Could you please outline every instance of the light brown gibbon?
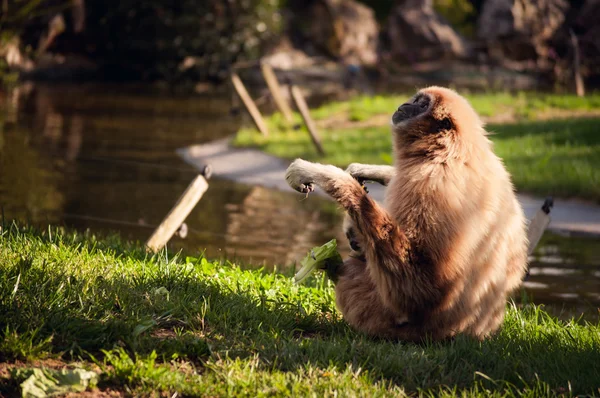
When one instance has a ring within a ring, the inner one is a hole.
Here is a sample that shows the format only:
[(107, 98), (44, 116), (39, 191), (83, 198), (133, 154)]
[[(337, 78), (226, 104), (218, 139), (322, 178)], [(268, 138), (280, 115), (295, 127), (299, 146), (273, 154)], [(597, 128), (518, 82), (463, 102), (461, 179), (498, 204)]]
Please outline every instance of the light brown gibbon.
[[(461, 333), (482, 339), (496, 331), (502, 323), (507, 296), (522, 283), (527, 264), (527, 244), (525, 215), (516, 198), (511, 180), (500, 159), (495, 155), (480, 118), (465, 99), (452, 90), (439, 87), (421, 89), (410, 101), (400, 106), (392, 117), (394, 166), (351, 164), (347, 170), (297, 159), (287, 168), (286, 179), (291, 188), (306, 194), (318, 186), (339, 203), (347, 213), (346, 225), (353, 249), (358, 251), (337, 268), (332, 276), (336, 286), (336, 302), (346, 321), (353, 327), (372, 336), (410, 341), (443, 340)], [(375, 202), (361, 186), (363, 180), (377, 181), (387, 186), (384, 207)]]

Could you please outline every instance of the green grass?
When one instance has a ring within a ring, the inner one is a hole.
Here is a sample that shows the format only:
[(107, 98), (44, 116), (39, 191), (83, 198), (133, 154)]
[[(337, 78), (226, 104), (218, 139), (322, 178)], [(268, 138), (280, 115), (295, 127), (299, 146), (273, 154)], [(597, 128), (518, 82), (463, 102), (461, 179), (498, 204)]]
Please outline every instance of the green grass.
[[(508, 94), (494, 94), (467, 95), (475, 109), (483, 116), (493, 118), (507, 113), (513, 121), (509, 123), (490, 123), (486, 128), (494, 133), (491, 137), (495, 144), (495, 151), (503, 159), (519, 190), (531, 193), (561, 197), (579, 197), (600, 202), (600, 118), (590, 116), (590, 112), (600, 112), (600, 93), (581, 98), (575, 96)], [(314, 118), (327, 127), (318, 129), (327, 155), (323, 157), (318, 156), (304, 128), (295, 130), (287, 126), (279, 114), (275, 114), (268, 118), (270, 134), (266, 139), (253, 129), (247, 128), (240, 130), (233, 145), (255, 147), (286, 159), (302, 158), (345, 167), (352, 162), (391, 164), (391, 135), (387, 120), (379, 116), (388, 114), (408, 97), (359, 97), (348, 101), (329, 104), (311, 112)], [(557, 119), (548, 118), (557, 114), (572, 117)], [(583, 115), (587, 112), (587, 117), (574, 117)], [(369, 120), (373, 121), (372, 125), (368, 125)], [(352, 124), (347, 121), (361, 122)]]
[[(517, 93), (507, 93), (503, 92), (495, 93), (473, 94), (461, 92), (469, 101), (479, 114), (483, 117), (491, 117), (505, 114), (509, 114), (516, 118), (534, 119), (543, 116), (552, 116), (548, 114), (553, 111), (585, 111), (600, 110), (600, 93), (592, 93), (583, 98), (573, 95), (546, 94), (521, 92)], [(348, 115), (347, 119), (355, 121), (363, 121), (377, 115), (391, 115), (392, 111), (409, 98), (412, 94), (396, 95), (357, 96), (346, 101), (330, 103), (310, 112), (316, 120), (328, 119), (333, 115)]]
[[(289, 274), (242, 269), (230, 263), (215, 263), (203, 258), (186, 258), (165, 253), (149, 256), (137, 245), (121, 243), (117, 238), (97, 239), (92, 236), (68, 233), (55, 229), (40, 232), (14, 225), (3, 228), (0, 246), (0, 396), (18, 393), (20, 369), (52, 362), (95, 370), (100, 373), (98, 387), (135, 395), (161, 394), (170, 397), (175, 391), (185, 396), (402, 396), (406, 394), (426, 396), (541, 396), (600, 393), (600, 325), (577, 321), (564, 322), (551, 317), (539, 307), (526, 305), (524, 310), (508, 304), (506, 321), (499, 335), (482, 343), (462, 337), (444, 344), (408, 344), (374, 340), (350, 330), (335, 308), (333, 287), (322, 275), (311, 278), (306, 285), (294, 286)], [(2, 367), (12, 370), (2, 375)]]

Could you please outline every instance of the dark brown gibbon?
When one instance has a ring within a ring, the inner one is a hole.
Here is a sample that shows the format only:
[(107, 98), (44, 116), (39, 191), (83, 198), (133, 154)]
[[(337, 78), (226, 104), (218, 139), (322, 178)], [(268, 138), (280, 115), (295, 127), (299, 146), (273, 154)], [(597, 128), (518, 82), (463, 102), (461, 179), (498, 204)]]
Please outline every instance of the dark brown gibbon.
[[(480, 119), (468, 102), (454, 91), (439, 87), (430, 87), (420, 91), (408, 102), (400, 106), (392, 117), (394, 166), (351, 164), (347, 170), (297, 159), (289, 167), (286, 174), (287, 183), (298, 192), (311, 192), (316, 184), (346, 209), (348, 234), (355, 253), (338, 268), (333, 276), (336, 286), (336, 302), (346, 321), (353, 327), (372, 336), (410, 341), (441, 340), (462, 333), (482, 339), (497, 330), (502, 322), (508, 294), (519, 286), (526, 272), (527, 254), (526, 219), (515, 194), (511, 180), (500, 159), (495, 155)], [(383, 207), (369, 197), (361, 185), (362, 180), (376, 181), (388, 186)]]

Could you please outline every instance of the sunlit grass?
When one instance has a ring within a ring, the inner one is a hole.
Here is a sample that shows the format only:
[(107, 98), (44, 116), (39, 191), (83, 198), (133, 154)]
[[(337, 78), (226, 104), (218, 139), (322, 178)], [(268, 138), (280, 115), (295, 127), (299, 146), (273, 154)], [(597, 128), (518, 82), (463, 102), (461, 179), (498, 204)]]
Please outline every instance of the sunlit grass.
[[(31, 366), (36, 359), (53, 359), (67, 365), (98, 369), (100, 376), (99, 388), (127, 391), (134, 395), (159, 394), (170, 396), (175, 392), (188, 396), (401, 396), (405, 394), (429, 396), (527, 396), (600, 393), (600, 326), (591, 323), (558, 321), (538, 307), (526, 305), (524, 310), (508, 304), (506, 321), (499, 335), (483, 343), (460, 337), (449, 343), (416, 345), (373, 340), (349, 329), (335, 308), (333, 285), (321, 275), (311, 277), (306, 285), (294, 285), (290, 274), (244, 270), (232, 264), (166, 254), (147, 255), (140, 246), (124, 243), (114, 237), (103, 240), (53, 229), (40, 232), (12, 225), (3, 227), (0, 243), (0, 361), (10, 368)], [(18, 373), (0, 378), (0, 394), (11, 396), (19, 391)]]
[[(475, 109), (483, 116), (492, 117), (492, 122), (486, 128), (493, 133), (490, 138), (494, 141), (496, 153), (503, 158), (519, 190), (531, 193), (564, 197), (573, 196), (600, 201), (600, 117), (575, 117), (586, 112), (600, 112), (600, 95), (595, 94), (582, 98), (574, 96), (510, 94), (493, 94), (467, 95)], [(303, 127), (297, 130), (289, 127), (277, 113), (269, 117), (270, 136), (265, 138), (251, 128), (241, 129), (233, 145), (256, 147), (267, 152), (286, 159), (302, 158), (345, 167), (352, 162), (387, 164), (392, 163), (390, 130), (385, 120), (369, 125), (359, 126), (347, 122), (375, 120), (378, 115), (388, 114), (408, 97), (377, 97), (359, 97), (348, 101), (329, 104), (311, 112), (317, 121), (335, 120), (319, 131), (327, 156), (319, 157)], [(511, 114), (510, 123), (493, 123), (493, 118), (503, 114)], [(550, 118), (558, 112), (562, 118), (558, 119)], [(572, 117), (565, 117), (574, 112)]]
[[(517, 118), (534, 119), (541, 116), (552, 116), (546, 114), (554, 110), (567, 111), (581, 111), (600, 110), (600, 94), (592, 93), (585, 97), (580, 97), (573, 95), (546, 94), (522, 92), (516, 93), (506, 93), (502, 92), (496, 93), (472, 94), (461, 92), (469, 101), (478, 113), (484, 117), (490, 117), (508, 113)], [(357, 96), (347, 101), (330, 103), (310, 112), (316, 120), (326, 119), (337, 114), (347, 114), (350, 121), (366, 120), (371, 117), (384, 114), (389, 115), (401, 104), (407, 100), (412, 94), (377, 96)]]

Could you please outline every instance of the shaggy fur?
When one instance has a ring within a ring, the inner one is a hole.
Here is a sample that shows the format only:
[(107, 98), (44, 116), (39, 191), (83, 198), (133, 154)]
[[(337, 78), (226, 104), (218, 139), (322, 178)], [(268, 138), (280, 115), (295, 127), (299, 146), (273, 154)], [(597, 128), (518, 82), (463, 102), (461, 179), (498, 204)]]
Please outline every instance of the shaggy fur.
[[(501, 161), (494, 153), (479, 117), (465, 99), (453, 91), (439, 87), (430, 87), (420, 91), (393, 114), (392, 122), (395, 166), (351, 165), (346, 172), (336, 167), (297, 160), (288, 167), (286, 179), (290, 186), (301, 192), (311, 192), (316, 185), (323, 189), (345, 209), (351, 223), (347, 226), (360, 252), (346, 260), (336, 273), (336, 304), (350, 325), (373, 336), (414, 341), (447, 339), (461, 332), (479, 338), (485, 338), (498, 329), (503, 319), (507, 295), (519, 286), (526, 271), (527, 243), (524, 214), (516, 198), (510, 178)], [(388, 185), (384, 208), (371, 199), (361, 186), (361, 180), (374, 180)]]

